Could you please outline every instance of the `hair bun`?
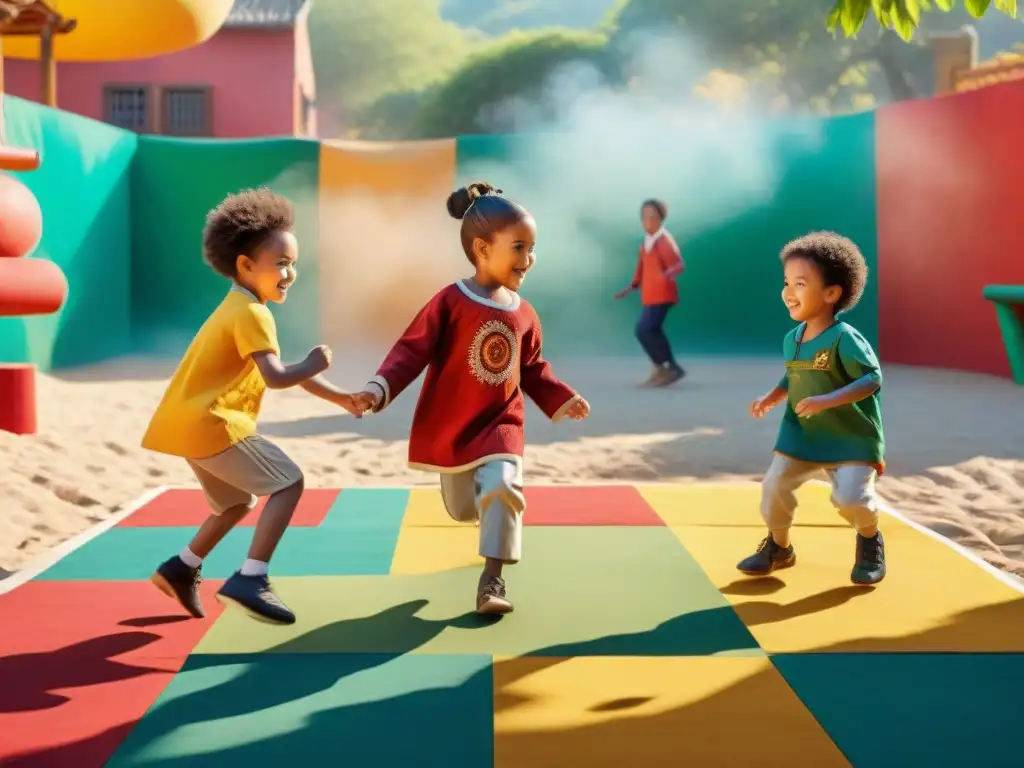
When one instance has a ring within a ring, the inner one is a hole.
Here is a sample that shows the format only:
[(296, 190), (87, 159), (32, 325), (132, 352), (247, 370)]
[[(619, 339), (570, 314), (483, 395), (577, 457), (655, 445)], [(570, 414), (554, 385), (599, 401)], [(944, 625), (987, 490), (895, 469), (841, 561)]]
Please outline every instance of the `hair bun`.
[(489, 194), (501, 194), (502, 190), (494, 188), (490, 183), (476, 181), (460, 188), (451, 193), (447, 200), (447, 208), (449, 215), (456, 219), (463, 219), (471, 206), (477, 199)]

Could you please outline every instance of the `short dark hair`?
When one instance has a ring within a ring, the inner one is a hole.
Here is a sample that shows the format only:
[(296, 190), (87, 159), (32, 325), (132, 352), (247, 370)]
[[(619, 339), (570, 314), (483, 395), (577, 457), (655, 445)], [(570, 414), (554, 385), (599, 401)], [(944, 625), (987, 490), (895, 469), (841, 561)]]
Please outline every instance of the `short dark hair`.
[(273, 192), (265, 186), (254, 189), (248, 189), (227, 197), (208, 214), (203, 236), (204, 258), (217, 273), (232, 279), (236, 278), (238, 256), (243, 254), (251, 256), (276, 232), (289, 231), (294, 227), (294, 207), (289, 199)]
[(850, 239), (833, 232), (821, 231), (811, 233), (790, 242), (783, 248), (780, 257), (783, 263), (792, 258), (805, 258), (816, 264), (821, 273), (825, 286), (839, 286), (843, 292), (834, 309), (836, 314), (852, 309), (862, 297), (867, 283), (868, 267), (864, 257), (857, 246)]
[(657, 199), (651, 198), (646, 200), (642, 203), (641, 210), (648, 207), (654, 209), (658, 215), (660, 220), (663, 221), (667, 218), (667, 205), (662, 201)]
[(447, 208), (449, 215), (462, 221), (460, 237), (465, 254), (472, 264), (476, 262), (473, 252), (473, 241), (478, 237), (490, 243), (493, 235), (521, 221), (530, 214), (524, 207), (502, 196), (502, 191), (485, 182), (478, 182), (471, 183), (452, 192), (447, 199)]

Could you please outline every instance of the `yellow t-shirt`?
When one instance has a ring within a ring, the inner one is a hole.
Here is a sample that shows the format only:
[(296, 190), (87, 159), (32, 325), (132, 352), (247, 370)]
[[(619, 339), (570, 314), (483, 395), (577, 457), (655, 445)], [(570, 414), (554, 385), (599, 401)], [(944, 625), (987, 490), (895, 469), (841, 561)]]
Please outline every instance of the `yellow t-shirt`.
[(245, 290), (235, 287), (201, 327), (176, 370), (143, 438), (143, 447), (154, 451), (192, 459), (207, 458), (256, 433), (256, 423), (266, 385), (252, 358), (252, 354), (264, 351), (280, 354), (274, 319), (269, 309)]

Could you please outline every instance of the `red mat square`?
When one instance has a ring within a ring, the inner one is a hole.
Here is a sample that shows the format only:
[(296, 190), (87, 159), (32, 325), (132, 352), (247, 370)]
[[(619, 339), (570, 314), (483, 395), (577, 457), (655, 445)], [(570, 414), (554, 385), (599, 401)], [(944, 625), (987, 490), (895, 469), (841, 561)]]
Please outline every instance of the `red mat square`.
[[(119, 527), (199, 527), (211, 513), (202, 491), (190, 489), (172, 489), (161, 494), (118, 524)], [(291, 522), (292, 527), (318, 527), (324, 520), (339, 493), (337, 489), (314, 489), (305, 491), (297, 507)], [(256, 508), (246, 516), (239, 526), (254, 527), (266, 500), (262, 498)]]
[(203, 584), (203, 600), (209, 616), (201, 621), (184, 617), (179, 607), (147, 582), (68, 582), (32, 581), (0, 597), (0, 641), (0, 766), (74, 766), (78, 768), (101, 767), (130, 729), (156, 699), (222, 610), (213, 595), (221, 582), (210, 581)]
[(562, 486), (526, 487), (527, 508), (524, 518), (524, 525), (546, 526), (664, 526), (666, 522), (650, 507), (634, 486)]

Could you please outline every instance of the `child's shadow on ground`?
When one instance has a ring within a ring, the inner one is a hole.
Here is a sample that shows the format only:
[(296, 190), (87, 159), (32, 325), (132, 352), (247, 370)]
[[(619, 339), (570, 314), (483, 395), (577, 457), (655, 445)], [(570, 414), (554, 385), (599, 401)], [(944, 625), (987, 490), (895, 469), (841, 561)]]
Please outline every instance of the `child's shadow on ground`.
[[(432, 620), (416, 615), (430, 602), (424, 598), (394, 606), (371, 616), (340, 621), (321, 627), (269, 649), (257, 657), (226, 654), (195, 654), (190, 656), (182, 671), (242, 666), (241, 672), (219, 683), (215, 697), (205, 687), (166, 701), (149, 713), (145, 721), (148, 733), (163, 733), (197, 722), (244, 715), (316, 694), (331, 688), (345, 677), (377, 667), (400, 655), (412, 652), (434, 639), (446, 628), (474, 629), (493, 624), (497, 619), (469, 613), (446, 619)], [(303, 675), (282, 675), (270, 657), (277, 654), (309, 657), (312, 664), (319, 654), (346, 655), (352, 662), (342, 674)], [(386, 647), (389, 651), (374, 653), (366, 649)]]
[(69, 697), (55, 692), (64, 689), (83, 688), (142, 677), (155, 673), (168, 673), (167, 669), (142, 665), (114, 658), (141, 649), (159, 640), (159, 636), (149, 632), (134, 631), (102, 636), (79, 642), (54, 651), (18, 654), (0, 658), (0, 714), (43, 710), (59, 706), (69, 701)]

